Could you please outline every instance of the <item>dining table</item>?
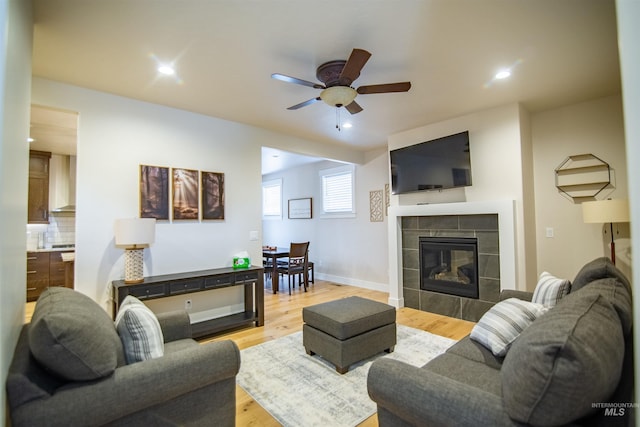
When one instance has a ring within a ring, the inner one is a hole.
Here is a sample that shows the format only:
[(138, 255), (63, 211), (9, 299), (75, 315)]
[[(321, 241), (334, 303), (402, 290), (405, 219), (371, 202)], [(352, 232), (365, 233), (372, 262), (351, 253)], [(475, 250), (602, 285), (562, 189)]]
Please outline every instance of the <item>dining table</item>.
[(271, 277), (272, 289), (274, 294), (279, 291), (279, 275), (277, 271), (277, 258), (285, 258), (289, 257), (289, 248), (277, 247), (263, 247), (263, 258), (270, 259), (271, 269)]

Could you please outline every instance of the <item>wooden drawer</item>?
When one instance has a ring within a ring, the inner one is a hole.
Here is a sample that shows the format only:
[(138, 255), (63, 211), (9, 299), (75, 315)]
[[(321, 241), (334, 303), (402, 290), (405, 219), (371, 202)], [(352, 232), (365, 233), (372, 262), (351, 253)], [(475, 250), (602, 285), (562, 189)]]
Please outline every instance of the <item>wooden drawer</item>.
[(241, 272), (235, 273), (235, 281), (236, 283), (247, 282), (253, 282), (257, 280), (258, 278), (258, 273), (254, 271), (250, 271), (252, 272)]
[(49, 285), (49, 253), (45, 252), (28, 252), (27, 255), (26, 283), (27, 301), (35, 301), (39, 296)]
[(202, 278), (187, 280), (183, 280), (169, 283), (169, 294), (172, 295), (181, 294), (195, 291), (199, 290), (202, 286)]
[[(65, 286), (66, 284), (65, 275), (66, 277), (66, 263), (62, 261), (62, 251), (56, 251), (50, 253), (49, 269), (49, 286)], [(65, 251), (68, 252), (73, 252), (71, 251)]]
[(141, 300), (160, 297), (165, 296), (165, 284), (158, 284), (156, 285), (148, 285), (132, 286), (127, 288), (128, 294), (136, 297)]
[(210, 277), (205, 278), (204, 286), (206, 289), (218, 287), (222, 287), (230, 285), (234, 282), (234, 276), (231, 274), (225, 274), (227, 275), (222, 275)]

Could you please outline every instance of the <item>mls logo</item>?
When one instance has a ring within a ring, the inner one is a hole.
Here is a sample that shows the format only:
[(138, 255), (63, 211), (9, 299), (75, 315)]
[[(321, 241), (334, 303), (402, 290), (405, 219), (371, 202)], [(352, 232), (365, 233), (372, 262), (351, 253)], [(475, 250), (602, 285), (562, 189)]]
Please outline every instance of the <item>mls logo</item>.
[(617, 407), (608, 407), (610, 408), (605, 408), (604, 416), (624, 416), (625, 410), (625, 408)]

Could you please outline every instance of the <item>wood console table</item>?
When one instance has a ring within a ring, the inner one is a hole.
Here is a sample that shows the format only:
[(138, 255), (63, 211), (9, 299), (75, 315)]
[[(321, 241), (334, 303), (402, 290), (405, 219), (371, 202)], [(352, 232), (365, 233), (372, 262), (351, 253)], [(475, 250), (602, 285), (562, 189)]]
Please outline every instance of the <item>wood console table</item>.
[(235, 269), (229, 267), (207, 270), (146, 277), (142, 283), (134, 284), (125, 284), (123, 280), (112, 281), (113, 291), (113, 314), (114, 318), (122, 302), (127, 295), (132, 295), (142, 300), (147, 300), (218, 289), (227, 287), (244, 286), (244, 312), (204, 321), (192, 323), (192, 332), (193, 338), (197, 338), (247, 325), (255, 322), (255, 326), (262, 326), (264, 322), (264, 268), (252, 266), (246, 269)]

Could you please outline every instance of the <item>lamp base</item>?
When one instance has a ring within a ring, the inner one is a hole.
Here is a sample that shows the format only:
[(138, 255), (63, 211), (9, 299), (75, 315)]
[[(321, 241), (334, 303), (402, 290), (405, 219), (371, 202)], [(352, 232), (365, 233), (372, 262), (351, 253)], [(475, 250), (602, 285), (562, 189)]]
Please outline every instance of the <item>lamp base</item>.
[(127, 248), (125, 251), (125, 278), (124, 283), (129, 284), (141, 283), (144, 281), (143, 262), (143, 248)]

